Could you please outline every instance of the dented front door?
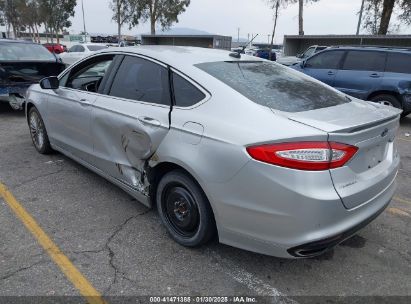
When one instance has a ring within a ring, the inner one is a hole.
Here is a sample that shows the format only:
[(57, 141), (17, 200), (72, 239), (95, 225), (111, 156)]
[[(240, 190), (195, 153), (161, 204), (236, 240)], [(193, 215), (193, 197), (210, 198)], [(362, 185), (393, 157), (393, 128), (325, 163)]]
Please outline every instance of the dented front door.
[(99, 97), (93, 108), (92, 121), (92, 136), (94, 144), (94, 156), (93, 165), (104, 172), (141, 192), (144, 192), (144, 177), (143, 173), (146, 160), (152, 156), (166, 135), (169, 129), (169, 114), (170, 108), (166, 106), (156, 105), (150, 105), (106, 96), (108, 97)]
[(94, 154), (93, 165), (112, 177), (147, 195), (147, 183), (145, 179), (145, 167), (148, 160), (155, 152), (169, 130), (169, 116), (171, 108), (171, 100), (169, 88), (168, 73), (167, 67), (143, 58), (132, 56), (125, 56), (110, 86), (110, 90), (107, 94), (99, 96), (93, 105), (91, 126), (92, 132)]

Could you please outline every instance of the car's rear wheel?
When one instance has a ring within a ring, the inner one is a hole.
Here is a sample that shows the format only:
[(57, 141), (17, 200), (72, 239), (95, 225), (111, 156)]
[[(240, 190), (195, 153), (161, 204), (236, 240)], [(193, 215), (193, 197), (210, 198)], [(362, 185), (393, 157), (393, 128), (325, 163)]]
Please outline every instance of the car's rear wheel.
[(32, 107), (29, 111), (28, 116), (28, 120), (32, 141), (37, 151), (42, 154), (48, 154), (52, 152), (52, 151), (45, 126), (40, 114), (36, 108)]
[(402, 109), (402, 107), (401, 103), (395, 96), (387, 94), (382, 94), (375, 96), (372, 99), (371, 97), (371, 101), (385, 105), (390, 106), (392, 106), (397, 108)]
[(168, 232), (175, 241), (183, 246), (192, 247), (200, 246), (208, 242), (215, 234), (216, 228), (213, 213), (210, 205), (204, 193), (200, 187), (190, 176), (179, 170), (175, 170), (166, 174), (160, 181), (157, 187), (156, 198), (158, 211), (162, 221)]

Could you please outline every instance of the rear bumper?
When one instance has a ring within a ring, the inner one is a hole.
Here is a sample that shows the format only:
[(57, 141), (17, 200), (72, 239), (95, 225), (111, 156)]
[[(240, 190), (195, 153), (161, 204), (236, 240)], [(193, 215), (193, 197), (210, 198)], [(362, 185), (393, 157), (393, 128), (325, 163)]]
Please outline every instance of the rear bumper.
[(386, 208), (389, 204), (389, 200), (383, 207), (371, 216), (353, 227), (339, 234), (320, 240), (301, 245), (288, 249), (287, 251), (291, 256), (296, 257), (311, 257), (319, 255), (325, 252), (349, 238), (356, 234), (360, 230), (366, 226), (379, 216)]
[(15, 109), (22, 109), (25, 102), (25, 98), (26, 94), (27, 91), (30, 86), (30, 84), (26, 85), (16, 86), (4, 87), (0, 88), (0, 102), (3, 102), (8, 103)]
[(25, 96), (28, 89), (31, 85), (32, 84), (23, 84), (25, 85), (13, 86), (4, 86), (0, 87), (0, 99), (4, 101), (5, 100), (11, 95), (19, 95), (22, 97), (24, 97)]
[(216, 217), (220, 242), (247, 250), (264, 254), (287, 258), (306, 257), (315, 256), (336, 245), (357, 232), (375, 218), (387, 207), (393, 196), (396, 188), (394, 178), (389, 185), (374, 197), (361, 203), (358, 207), (349, 210), (345, 208), (335, 190), (328, 171), (318, 172), (305, 172), (299, 175), (293, 170), (267, 165), (254, 161), (250, 161), (230, 182), (221, 185), (215, 184), (208, 187), (211, 192), (210, 198)]

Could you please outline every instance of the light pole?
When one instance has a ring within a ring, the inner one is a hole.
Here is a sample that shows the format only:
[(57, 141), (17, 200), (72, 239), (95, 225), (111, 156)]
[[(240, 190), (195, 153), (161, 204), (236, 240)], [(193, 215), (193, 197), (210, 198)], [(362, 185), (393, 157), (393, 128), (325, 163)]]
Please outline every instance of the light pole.
[(82, 11), (83, 21), (84, 33), (84, 37), (85, 41), (83, 42), (87, 43), (87, 34), (86, 29), (85, 16), (84, 9), (83, 0), (82, 1), (81, 3), (82, 7)]

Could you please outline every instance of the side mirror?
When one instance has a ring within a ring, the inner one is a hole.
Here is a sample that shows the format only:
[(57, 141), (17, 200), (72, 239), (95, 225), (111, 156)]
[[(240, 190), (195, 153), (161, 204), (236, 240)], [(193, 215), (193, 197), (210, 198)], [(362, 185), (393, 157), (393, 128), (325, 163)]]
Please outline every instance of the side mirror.
[(42, 79), (40, 82), (40, 87), (43, 89), (50, 90), (54, 90), (59, 88), (59, 79), (55, 76), (50, 76), (52, 77), (47, 77)]
[(303, 58), (303, 54), (297, 54), (296, 57), (299, 58)]

